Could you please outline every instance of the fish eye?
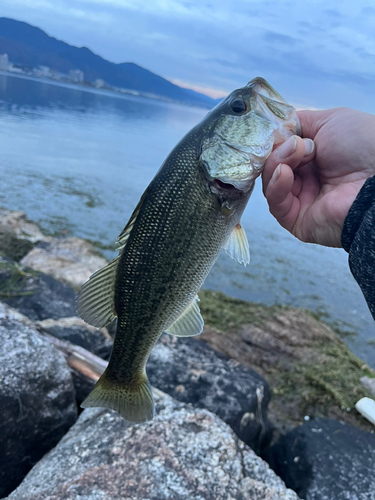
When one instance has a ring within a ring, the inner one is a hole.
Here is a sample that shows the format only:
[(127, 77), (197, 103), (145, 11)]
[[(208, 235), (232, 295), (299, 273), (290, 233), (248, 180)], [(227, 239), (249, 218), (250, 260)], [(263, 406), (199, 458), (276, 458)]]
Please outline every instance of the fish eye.
[(242, 113), (246, 110), (246, 106), (243, 100), (238, 98), (236, 99), (235, 99), (230, 103), (230, 107), (232, 110), (234, 112), (238, 114)]

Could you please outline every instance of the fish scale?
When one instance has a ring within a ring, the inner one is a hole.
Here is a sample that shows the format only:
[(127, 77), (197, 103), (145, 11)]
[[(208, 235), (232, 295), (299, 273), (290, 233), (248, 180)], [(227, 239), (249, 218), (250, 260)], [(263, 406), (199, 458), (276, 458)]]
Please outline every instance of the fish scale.
[(248, 243), (239, 221), (253, 189), (254, 182), (275, 142), (284, 140), (298, 130), (298, 120), (294, 110), (262, 79), (257, 78), (244, 87), (233, 92), (184, 137), (167, 158), (146, 190), (119, 239), (120, 253), (108, 266), (97, 272), (83, 286), (78, 297), (77, 308), (81, 317), (99, 328), (117, 316), (117, 327), (113, 350), (108, 366), (82, 407), (101, 406), (116, 409), (129, 421), (140, 422), (152, 418), (154, 411), (153, 399), (145, 368), (150, 352), (163, 331), (180, 336), (192, 336), (202, 332), (203, 322), (197, 303), (197, 293), (224, 247), (231, 257), (246, 265), (249, 261)]

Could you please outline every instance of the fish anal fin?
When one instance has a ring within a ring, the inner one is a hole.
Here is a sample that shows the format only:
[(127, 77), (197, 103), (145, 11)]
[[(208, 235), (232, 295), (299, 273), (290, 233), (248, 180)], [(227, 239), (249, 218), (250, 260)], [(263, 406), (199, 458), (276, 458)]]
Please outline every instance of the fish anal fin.
[(229, 239), (224, 249), (227, 254), (233, 259), (238, 261), (240, 264), (244, 264), (245, 266), (250, 263), (250, 253), (248, 241), (245, 233), (240, 223), (238, 223), (235, 227), (231, 234)]
[(117, 316), (114, 304), (114, 291), (117, 268), (119, 257), (117, 257), (108, 264), (108, 265), (94, 273), (89, 279), (81, 288), (78, 294), (76, 306), (79, 316), (85, 321), (91, 325), (98, 328), (104, 327)]
[(203, 319), (200, 312), (199, 307), (197, 303), (199, 300), (198, 296), (196, 296), (183, 312), (175, 321), (166, 331), (169, 334), (174, 335), (180, 337), (188, 337), (198, 335), (202, 332), (204, 323)]

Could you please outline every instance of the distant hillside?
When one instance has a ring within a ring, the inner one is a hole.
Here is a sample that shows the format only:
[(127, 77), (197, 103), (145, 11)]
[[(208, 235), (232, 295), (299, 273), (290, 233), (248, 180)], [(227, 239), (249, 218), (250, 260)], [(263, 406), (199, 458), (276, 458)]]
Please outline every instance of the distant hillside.
[(6, 18), (0, 18), (0, 54), (7, 53), (11, 62), (32, 67), (47, 66), (56, 71), (67, 73), (73, 69), (83, 70), (86, 81), (93, 82), (97, 79), (102, 79), (112, 86), (154, 94), (177, 101), (207, 107), (215, 106), (215, 101), (208, 97), (188, 89), (184, 89), (153, 73), (133, 63), (127, 63), (115, 64), (104, 59), (85, 47), (80, 48), (73, 46), (49, 36), (42, 30), (26, 23)]

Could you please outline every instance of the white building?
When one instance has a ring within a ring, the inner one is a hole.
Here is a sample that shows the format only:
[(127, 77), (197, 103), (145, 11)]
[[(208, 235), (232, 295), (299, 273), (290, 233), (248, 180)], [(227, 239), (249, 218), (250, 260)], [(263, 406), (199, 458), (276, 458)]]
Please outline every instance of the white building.
[(7, 71), (9, 66), (9, 59), (7, 54), (2, 54), (4, 55), (0, 55), (0, 70)]
[(38, 72), (38, 76), (46, 77), (50, 77), (51, 75), (51, 71), (49, 67), (41, 65), (40, 67), (39, 65), (37, 72)]
[(94, 87), (99, 88), (97, 89), (104, 88), (107, 86), (106, 82), (102, 79), (96, 79), (94, 83)]
[(78, 83), (82, 83), (84, 80), (84, 72), (80, 70), (76, 69), (74, 70), (70, 70), (69, 73), (69, 78), (74, 82)]

